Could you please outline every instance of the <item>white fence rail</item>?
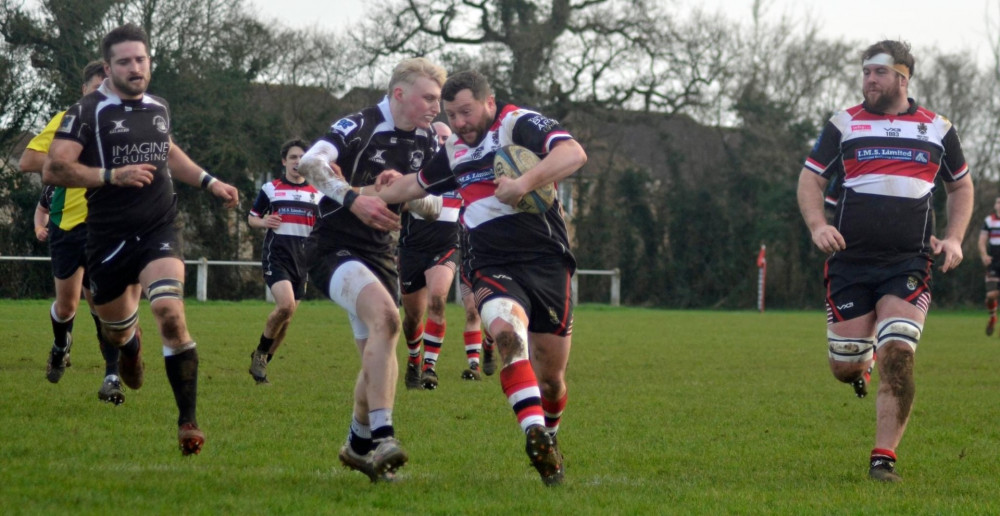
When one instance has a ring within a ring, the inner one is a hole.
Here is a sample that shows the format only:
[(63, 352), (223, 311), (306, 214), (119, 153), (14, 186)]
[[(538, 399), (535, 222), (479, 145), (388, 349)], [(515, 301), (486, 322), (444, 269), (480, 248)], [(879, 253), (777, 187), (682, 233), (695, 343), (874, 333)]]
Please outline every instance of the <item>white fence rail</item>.
[[(196, 282), (196, 300), (205, 302), (208, 298), (208, 282), (209, 266), (251, 266), (260, 267), (261, 263), (257, 261), (219, 261), (202, 258), (198, 260), (184, 260), (185, 265), (197, 265)], [(609, 270), (597, 270), (579, 269), (573, 277), (571, 286), (573, 303), (578, 305), (578, 278), (582, 275), (611, 276), (610, 292), (610, 305), (615, 306), (620, 306), (620, 294), (621, 274), (619, 269)], [(51, 261), (49, 257), (28, 257), (0, 256), (0, 261)], [(455, 299), (457, 303), (461, 302), (457, 278), (456, 276)], [(269, 289), (265, 287), (265, 298), (269, 301), (274, 302)]]

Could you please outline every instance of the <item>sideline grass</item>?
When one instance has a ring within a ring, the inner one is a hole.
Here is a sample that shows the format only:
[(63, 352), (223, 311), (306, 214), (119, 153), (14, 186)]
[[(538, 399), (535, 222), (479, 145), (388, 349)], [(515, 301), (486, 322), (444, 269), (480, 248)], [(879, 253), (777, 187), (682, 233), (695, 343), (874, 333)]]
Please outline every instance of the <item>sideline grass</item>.
[(349, 424), (351, 391), (358, 361), (343, 312), (326, 302), (304, 302), (269, 372), (271, 386), (256, 387), (245, 370), (270, 306), (262, 302), (188, 302), (188, 318), (201, 355), (199, 421), (209, 438), (201, 456), (182, 458), (175, 442), (175, 408), (153, 335), (153, 320), (144, 302), (140, 319), (146, 331), (147, 384), (116, 408), (96, 399), (103, 369), (89, 317), (77, 318), (72, 366), (57, 386), (43, 379), (49, 337), (48, 302), (0, 300), (0, 421), (5, 431), (0, 443), (0, 506), (5, 514), (109, 513), (262, 514), (484, 513), (489, 514), (835, 513), (982, 514), (1000, 512), (996, 491), (1000, 442), (1000, 373), (996, 369), (1000, 339), (982, 336), (983, 317), (977, 313), (932, 313), (916, 360), (917, 400), (907, 435), (898, 451), (903, 485), (879, 485), (866, 480), (866, 460), (874, 435), (874, 398), (855, 399), (849, 386), (836, 383), (826, 369), (823, 316), (820, 312), (766, 313), (650, 310), (588, 306), (578, 308), (569, 374), (570, 401), (559, 440), (567, 459), (567, 481), (560, 489), (545, 488), (523, 454), (524, 441), (494, 375), (476, 383), (461, 381), (460, 307), (449, 306), (449, 329), (438, 371), (442, 381), (437, 391), (406, 391), (400, 377), (394, 421), (411, 458), (395, 485), (370, 485), (364, 476), (341, 468), (335, 456)]

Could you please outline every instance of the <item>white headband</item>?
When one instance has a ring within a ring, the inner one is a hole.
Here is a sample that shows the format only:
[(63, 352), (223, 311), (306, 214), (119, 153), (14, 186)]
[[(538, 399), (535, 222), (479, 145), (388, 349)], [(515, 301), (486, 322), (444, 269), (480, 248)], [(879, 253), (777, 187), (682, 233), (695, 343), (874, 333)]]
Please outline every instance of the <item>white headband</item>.
[(893, 57), (886, 53), (879, 53), (863, 61), (862, 66), (877, 65), (889, 67), (904, 77), (909, 78), (910, 74), (909, 67), (904, 64), (897, 64), (893, 58)]

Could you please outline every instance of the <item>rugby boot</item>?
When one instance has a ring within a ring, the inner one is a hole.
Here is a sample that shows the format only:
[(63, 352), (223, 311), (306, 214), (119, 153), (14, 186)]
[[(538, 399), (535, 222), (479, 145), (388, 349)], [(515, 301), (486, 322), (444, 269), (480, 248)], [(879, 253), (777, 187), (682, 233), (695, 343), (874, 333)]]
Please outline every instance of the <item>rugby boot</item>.
[(199, 454), (205, 442), (205, 436), (195, 423), (184, 423), (178, 427), (178, 439), (180, 448), (183, 456), (195, 454)]
[(404, 378), (404, 382), (407, 389), (421, 389), (420, 372), (418, 364), (411, 363), (407, 363), (407, 369)]
[(405, 465), (408, 460), (408, 454), (394, 437), (389, 437), (382, 439), (378, 439), (374, 441), (376, 445), (372, 453), (371, 458), (372, 468), (376, 476), (375, 480), (394, 481), (396, 472), (400, 468)]
[(58, 383), (64, 374), (66, 368), (70, 366), (70, 351), (72, 343), (72, 334), (67, 334), (66, 340), (68, 345), (61, 350), (53, 345), (50, 351), (47, 362), (46, 375), (47, 380), (51, 383)]
[(112, 403), (117, 406), (123, 404), (125, 401), (125, 396), (119, 378), (109, 374), (105, 379), (98, 393), (98, 397), (102, 402)]
[(421, 386), (426, 390), (433, 390), (437, 388), (438, 384), (438, 376), (433, 368), (427, 368), (422, 372), (420, 380)]
[(876, 481), (890, 483), (902, 482), (902, 478), (895, 471), (895, 461), (883, 456), (876, 456), (871, 458), (869, 473), (869, 478)]
[(375, 473), (371, 459), (371, 452), (365, 455), (360, 455), (353, 450), (348, 442), (343, 445), (339, 450), (338, 457), (341, 463), (346, 467), (353, 470), (358, 471), (366, 475), (374, 484), (378, 479), (378, 475)]
[(267, 374), (268, 356), (267, 352), (262, 352), (258, 350), (254, 350), (251, 355), (251, 365), (249, 371), (250, 374), (258, 385), (263, 384), (268, 384)]
[(564, 469), (561, 455), (552, 437), (547, 433), (543, 425), (531, 425), (526, 432), (526, 452), (532, 464), (540, 475), (543, 482), (546, 486), (554, 486), (559, 485), (563, 482), (564, 474)]
[(473, 381), (477, 381), (481, 380), (480, 368), (478, 363), (472, 363), (469, 367), (462, 372), (462, 379), (467, 380)]

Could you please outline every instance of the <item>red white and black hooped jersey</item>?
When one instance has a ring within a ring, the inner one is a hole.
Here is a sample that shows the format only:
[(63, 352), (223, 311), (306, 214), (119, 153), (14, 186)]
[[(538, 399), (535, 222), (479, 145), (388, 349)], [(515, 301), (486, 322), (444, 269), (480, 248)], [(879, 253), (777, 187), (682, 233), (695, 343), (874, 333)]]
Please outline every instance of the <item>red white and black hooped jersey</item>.
[(910, 110), (896, 115), (871, 112), (863, 104), (835, 113), (827, 123), (806, 160), (805, 167), (827, 179), (843, 172), (843, 190), (839, 198), (833, 224), (844, 237), (847, 248), (832, 255), (839, 259), (854, 261), (893, 261), (918, 256), (930, 256), (929, 240), (934, 229), (933, 196), (935, 178), (939, 175), (946, 182), (958, 181), (969, 172), (956, 130), (948, 119), (916, 105), (910, 98)]
[(434, 221), (427, 221), (419, 215), (408, 211), (403, 212), (401, 219), (402, 227), (400, 232), (399, 247), (414, 251), (427, 252), (442, 251), (459, 245), (459, 214), (462, 207), (462, 200), (456, 191), (442, 193), (442, 208), (439, 217)]
[(550, 151), (554, 143), (572, 137), (558, 122), (533, 111), (498, 102), (496, 116), (487, 133), (477, 144), (469, 146), (454, 133), (427, 167), (418, 173), (418, 182), (428, 192), (438, 194), (457, 189), (464, 202), (463, 222), (469, 231), (469, 249), (463, 249), (465, 266), (472, 270), (487, 266), (531, 261), (551, 256), (562, 257), (575, 268), (575, 261), (569, 247), (567, 232), (558, 200), (543, 214), (522, 213), (503, 203), (494, 195), (496, 188), (493, 164), (496, 151), (506, 145), (515, 144), (523, 146), (543, 157)]
[(54, 138), (76, 141), (83, 146), (78, 162), (90, 167), (114, 168), (132, 164), (147, 163), (156, 166), (151, 183), (140, 188), (105, 185), (87, 190), (88, 213), (87, 218), (89, 242), (102, 242), (124, 240), (173, 221), (176, 214), (176, 201), (167, 164), (167, 158), (170, 146), (170, 122), (169, 107), (165, 100), (147, 93), (139, 100), (121, 99), (110, 90), (106, 79), (100, 87), (67, 110)]
[(992, 212), (985, 217), (982, 231), (988, 233), (988, 239), (987, 246), (988, 254), (996, 260), (996, 259), (1000, 258), (1000, 216)]
[(260, 218), (272, 213), (281, 215), (281, 223), (277, 229), (268, 229), (264, 241), (265, 252), (278, 246), (300, 247), (303, 240), (308, 237), (315, 223), (319, 204), (322, 194), (306, 182), (298, 184), (292, 183), (281, 177), (263, 185), (250, 211), (250, 215)]
[[(337, 162), (346, 181), (353, 187), (372, 186), (379, 174), (388, 169), (393, 169), (404, 174), (415, 173), (426, 165), (437, 150), (436, 136), (432, 129), (417, 128), (411, 131), (403, 131), (396, 128), (389, 107), (389, 100), (387, 96), (376, 106), (369, 107), (336, 121), (322, 139), (332, 144), (338, 151)], [(320, 199), (319, 216), (311, 236), (317, 243), (319, 252), (326, 249), (344, 247), (362, 252), (391, 254), (395, 243), (390, 233), (369, 227), (339, 203), (325, 196)], [(399, 214), (400, 205), (389, 205), (390, 209)]]

